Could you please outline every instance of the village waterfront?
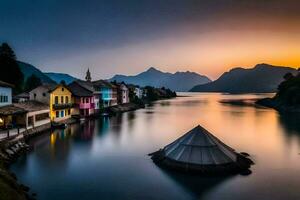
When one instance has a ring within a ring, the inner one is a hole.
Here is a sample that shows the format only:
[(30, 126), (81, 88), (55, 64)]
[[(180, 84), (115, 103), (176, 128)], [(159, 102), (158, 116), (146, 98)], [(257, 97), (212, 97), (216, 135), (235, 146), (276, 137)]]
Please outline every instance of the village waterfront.
[[(299, 199), (298, 185), (300, 164), (300, 137), (299, 116), (285, 116), (272, 109), (247, 105), (240, 105), (221, 103), (226, 100), (239, 99), (255, 99), (273, 96), (273, 94), (265, 94), (229, 95), (214, 93), (179, 93), (179, 97), (173, 99), (157, 101), (144, 108), (110, 117), (106, 116), (71, 125), (64, 129), (46, 133), (31, 140), (30, 145), (34, 146), (32, 151), (18, 158), (10, 169), (17, 175), (19, 182), (29, 186), (32, 192), (37, 193), (37, 199), (45, 200), (52, 199), (73, 199), (80, 196), (80, 199)], [(192, 175), (183, 175), (161, 169), (154, 164), (147, 154), (152, 152), (170, 143), (197, 124), (202, 125), (227, 144), (240, 152), (248, 152), (255, 163), (251, 168), (252, 174), (248, 176), (239, 175), (226, 177), (204, 177)]]

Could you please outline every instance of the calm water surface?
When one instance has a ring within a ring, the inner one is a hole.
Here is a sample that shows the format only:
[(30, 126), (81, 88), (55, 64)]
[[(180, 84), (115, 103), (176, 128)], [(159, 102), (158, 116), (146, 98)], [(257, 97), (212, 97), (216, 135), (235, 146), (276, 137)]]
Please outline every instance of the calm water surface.
[[(37, 193), (37, 198), (43, 200), (78, 199), (82, 200), (103, 199), (220, 199), (300, 199), (300, 117), (291, 115), (284, 116), (271, 109), (223, 104), (218, 101), (227, 99), (258, 98), (271, 95), (233, 95), (211, 94), (186, 94), (190, 97), (180, 97), (170, 100), (159, 101), (144, 109), (112, 117), (106, 117), (80, 124), (71, 125), (66, 130), (56, 131), (32, 140), (34, 150), (18, 160), (11, 168), (17, 175), (21, 182), (31, 187), (33, 191)], [(147, 155), (171, 142), (198, 124), (202, 125), (226, 143), (238, 151), (244, 151), (250, 153), (256, 164), (252, 168), (253, 173), (249, 176), (238, 175), (229, 177), (217, 178), (212, 178), (196, 176), (186, 176), (166, 171), (155, 166)]]

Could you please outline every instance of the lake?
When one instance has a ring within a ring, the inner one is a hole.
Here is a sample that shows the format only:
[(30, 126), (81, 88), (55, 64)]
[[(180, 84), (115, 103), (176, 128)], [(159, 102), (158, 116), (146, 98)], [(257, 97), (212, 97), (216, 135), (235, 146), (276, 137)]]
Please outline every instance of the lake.
[[(65, 130), (59, 130), (43, 135), (32, 140), (33, 151), (21, 157), (11, 166), (11, 170), (16, 173), (19, 181), (31, 187), (32, 191), (36, 193), (39, 200), (54, 200), (78, 199), (82, 200), (101, 199), (107, 200), (116, 199), (151, 199), (155, 200), (174, 199), (247, 199), (300, 199), (299, 187), (300, 183), (300, 117), (296, 115), (281, 115), (272, 109), (249, 106), (234, 105), (221, 103), (221, 100), (262, 98), (273, 94), (260, 94), (230, 95), (214, 93), (179, 93), (186, 96), (168, 100), (157, 101), (144, 109), (126, 113), (111, 117), (103, 117), (80, 124), (69, 125)], [(249, 153), (255, 164), (251, 167), (252, 174), (248, 176), (237, 175), (228, 177), (203, 177), (195, 175), (184, 175), (164, 170), (154, 164), (147, 154), (157, 150), (173, 141), (198, 124), (200, 124), (224, 142), (237, 151)]]

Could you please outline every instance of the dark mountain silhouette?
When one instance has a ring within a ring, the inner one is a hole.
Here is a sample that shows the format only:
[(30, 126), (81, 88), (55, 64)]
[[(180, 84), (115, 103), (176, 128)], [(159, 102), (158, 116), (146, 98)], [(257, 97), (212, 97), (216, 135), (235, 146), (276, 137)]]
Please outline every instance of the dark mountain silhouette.
[(288, 67), (274, 66), (267, 64), (258, 64), (253, 68), (249, 69), (239, 68), (235, 68), (227, 72), (222, 75), (216, 80), (210, 83), (206, 84), (198, 85), (192, 88), (190, 91), (195, 92), (215, 92), (238, 93), (252, 93), (275, 92), (278, 86), (283, 80), (283, 76), (288, 73), (296, 74), (298, 70)]
[(142, 86), (165, 87), (170, 89), (174, 91), (187, 91), (194, 86), (199, 84), (203, 84), (211, 82), (211, 81), (208, 77), (192, 72), (186, 71), (188, 72), (177, 72), (173, 74), (172, 73), (164, 72), (158, 70), (153, 67), (151, 67), (146, 71), (139, 74), (133, 76), (117, 75), (110, 79), (110, 81), (114, 81), (121, 82), (123, 81), (128, 84), (133, 84)]
[(18, 66), (19, 64), (20, 69), (24, 75), (24, 82), (32, 75), (34, 75), (40, 79), (42, 83), (55, 83), (54, 81), (47, 76), (36, 67), (30, 64), (24, 62), (18, 61), (17, 60)]
[(278, 86), (278, 90), (276, 94), (273, 98), (268, 98), (262, 99), (257, 101), (258, 104), (276, 109), (281, 112), (300, 112), (300, 69), (297, 75), (292, 75), (294, 74), (289, 73), (284, 76), (284, 81)]
[(68, 84), (78, 79), (70, 75), (63, 73), (58, 73), (50, 72), (46, 72), (48, 73), (44, 73), (44, 74), (57, 83), (60, 83), (61, 81), (65, 81), (66, 84)]

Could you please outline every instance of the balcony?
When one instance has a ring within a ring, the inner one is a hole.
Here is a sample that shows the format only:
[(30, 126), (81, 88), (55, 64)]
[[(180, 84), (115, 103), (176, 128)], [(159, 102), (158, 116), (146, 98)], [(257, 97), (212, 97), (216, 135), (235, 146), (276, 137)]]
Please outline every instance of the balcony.
[(95, 108), (95, 104), (93, 103), (80, 103), (79, 106), (80, 109), (94, 109)]
[(75, 105), (72, 103), (65, 103), (63, 104), (53, 104), (52, 107), (54, 110), (66, 109), (71, 108)]

